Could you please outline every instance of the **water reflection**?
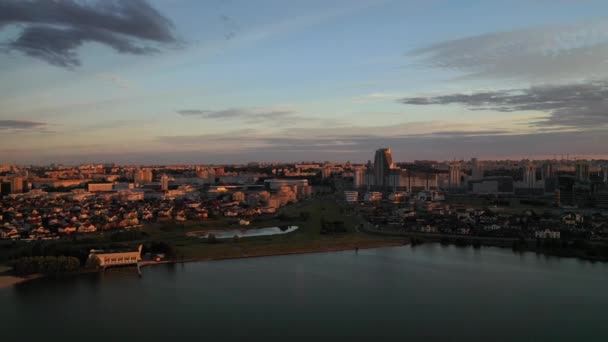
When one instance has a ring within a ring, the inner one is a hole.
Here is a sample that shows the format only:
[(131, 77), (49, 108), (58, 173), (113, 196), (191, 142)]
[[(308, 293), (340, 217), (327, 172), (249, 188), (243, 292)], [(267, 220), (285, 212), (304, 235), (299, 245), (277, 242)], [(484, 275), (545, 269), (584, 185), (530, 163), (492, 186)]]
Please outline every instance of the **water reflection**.
[[(203, 336), (212, 341), (277, 340), (310, 340), (321, 335), (333, 340), (373, 340), (381, 336), (391, 340), (460, 341), (512, 341), (517, 340), (536, 341), (608, 341), (608, 328), (602, 319), (608, 300), (605, 285), (608, 281), (608, 264), (541, 256), (535, 253), (518, 253), (494, 247), (466, 248), (436, 244), (424, 244), (414, 247), (406, 246), (343, 252), (255, 258), (213, 262), (169, 264), (146, 267), (142, 278), (119, 273), (86, 274), (75, 277), (40, 279), (0, 292), (0, 320), (5, 328), (3, 341), (17, 335), (22, 341), (49, 339), (67, 341), (83, 339), (91, 340), (92, 334), (102, 340), (124, 340), (132, 335), (146, 341), (185, 340)], [(576, 312), (576, 322), (572, 322), (572, 312)], [(305, 330), (308, 339), (301, 339)]]

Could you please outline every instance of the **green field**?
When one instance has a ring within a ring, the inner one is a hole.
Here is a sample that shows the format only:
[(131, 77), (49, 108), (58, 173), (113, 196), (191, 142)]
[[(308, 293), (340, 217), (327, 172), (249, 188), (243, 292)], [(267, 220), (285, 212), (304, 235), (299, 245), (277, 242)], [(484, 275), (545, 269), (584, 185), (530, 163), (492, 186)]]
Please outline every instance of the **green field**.
[[(247, 238), (243, 238), (236, 242), (231, 239), (225, 239), (215, 244), (211, 244), (200, 238), (186, 236), (186, 232), (208, 229), (234, 229), (235, 227), (227, 224), (228, 220), (218, 219), (180, 225), (170, 231), (163, 231), (160, 226), (143, 228), (150, 235), (150, 239), (171, 242), (176, 247), (178, 259), (186, 259), (225, 258), (254, 255), (290, 253), (312, 250), (329, 250), (333, 249), (363, 247), (382, 244), (394, 241), (383, 237), (373, 236), (357, 232), (357, 228), (361, 222), (359, 218), (353, 215), (345, 215), (333, 198), (321, 198), (307, 201), (283, 207), (278, 214), (287, 219), (281, 220), (274, 218), (252, 223), (248, 228), (261, 227), (269, 227), (281, 225), (298, 225), (298, 230), (292, 233), (281, 235)], [(322, 219), (329, 222), (338, 221), (343, 221), (347, 232), (328, 234), (320, 234)], [(301, 216), (303, 212), (308, 214), (308, 218), (304, 220)]]

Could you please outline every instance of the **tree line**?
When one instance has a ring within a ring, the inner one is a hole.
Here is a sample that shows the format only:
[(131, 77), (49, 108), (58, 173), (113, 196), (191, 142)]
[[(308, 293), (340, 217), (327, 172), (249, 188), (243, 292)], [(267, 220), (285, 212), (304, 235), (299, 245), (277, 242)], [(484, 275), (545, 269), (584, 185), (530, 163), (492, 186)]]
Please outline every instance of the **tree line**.
[(33, 257), (23, 257), (18, 259), (13, 262), (13, 267), (15, 274), (19, 275), (42, 274), (56, 274), (77, 271), (81, 265), (77, 257), (56, 256), (35, 256)]

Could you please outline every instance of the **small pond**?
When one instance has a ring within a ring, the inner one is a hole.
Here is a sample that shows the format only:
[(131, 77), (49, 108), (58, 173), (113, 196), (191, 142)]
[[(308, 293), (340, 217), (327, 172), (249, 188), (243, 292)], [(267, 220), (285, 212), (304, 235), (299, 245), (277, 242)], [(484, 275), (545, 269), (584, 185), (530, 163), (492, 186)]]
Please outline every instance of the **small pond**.
[(261, 236), (277, 235), (290, 233), (298, 229), (298, 226), (288, 226), (283, 228), (277, 227), (258, 228), (242, 229), (237, 229), (212, 231), (208, 231), (204, 233), (199, 235), (200, 238), (207, 238), (210, 233), (214, 235), (217, 239), (232, 238), (235, 236), (242, 238), (250, 237)]

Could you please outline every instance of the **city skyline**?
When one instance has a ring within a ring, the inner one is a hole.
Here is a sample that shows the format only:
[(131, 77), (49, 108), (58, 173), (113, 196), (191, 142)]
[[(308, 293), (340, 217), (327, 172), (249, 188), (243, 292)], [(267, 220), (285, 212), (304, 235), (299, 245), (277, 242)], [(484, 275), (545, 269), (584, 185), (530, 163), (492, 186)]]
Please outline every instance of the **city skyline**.
[(304, 2), (285, 5), (276, 1), (213, 3), (182, 0), (164, 1), (60, 2), (0, 0), (0, 67), (4, 72), (0, 88), (0, 163), (30, 164), (115, 162), (121, 164), (238, 163), (276, 161), (325, 160), (362, 163), (369, 159), (369, 152), (390, 145), (395, 161), (422, 159), (544, 159), (564, 155), (581, 158), (608, 158), (604, 144), (608, 131), (608, 77), (606, 69), (608, 33), (607, 4), (601, 1), (576, 2), (516, 1), (510, 3), (463, 1), (370, 1)]

